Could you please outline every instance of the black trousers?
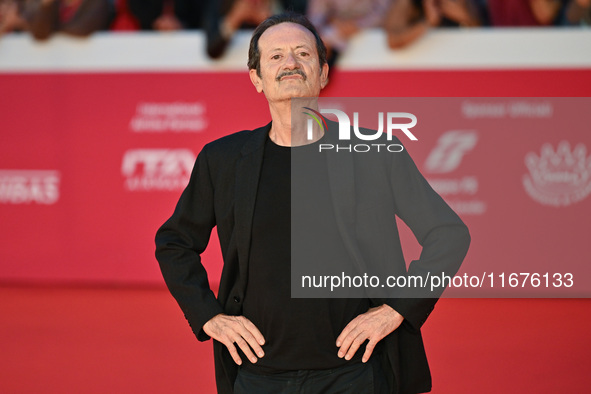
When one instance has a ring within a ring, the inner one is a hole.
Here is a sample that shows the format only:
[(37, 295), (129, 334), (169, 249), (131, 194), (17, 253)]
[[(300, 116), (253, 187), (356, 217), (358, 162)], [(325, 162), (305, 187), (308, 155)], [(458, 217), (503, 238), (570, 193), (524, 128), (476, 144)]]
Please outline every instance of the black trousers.
[(372, 357), (366, 364), (360, 362), (333, 369), (323, 370), (307, 370), (291, 371), (273, 374), (257, 374), (240, 367), (234, 387), (234, 394), (356, 394), (389, 394), (386, 378), (376, 358)]

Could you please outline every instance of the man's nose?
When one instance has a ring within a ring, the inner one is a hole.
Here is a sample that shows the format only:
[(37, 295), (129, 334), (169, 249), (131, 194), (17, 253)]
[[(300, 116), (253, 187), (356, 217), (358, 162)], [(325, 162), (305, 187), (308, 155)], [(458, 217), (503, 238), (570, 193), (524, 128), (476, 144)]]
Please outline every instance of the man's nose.
[(299, 64), (298, 60), (294, 54), (290, 52), (290, 53), (287, 54), (285, 59), (284, 66), (286, 68), (292, 69), (299, 68)]

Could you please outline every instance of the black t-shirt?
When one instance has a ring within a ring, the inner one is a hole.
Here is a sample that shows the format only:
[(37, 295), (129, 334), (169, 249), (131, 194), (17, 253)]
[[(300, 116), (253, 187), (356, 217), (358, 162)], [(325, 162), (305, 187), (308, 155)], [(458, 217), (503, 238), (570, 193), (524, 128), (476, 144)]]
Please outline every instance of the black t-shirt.
[[(312, 259), (321, 265), (327, 256), (348, 264), (349, 257), (344, 247), (334, 248), (334, 244), (343, 244), (337, 229), (335, 217), (331, 201), (327, 170), (324, 156), (318, 153), (317, 143), (295, 148), (278, 146), (267, 137), (254, 212), (247, 287), (243, 307), (243, 314), (257, 326), (267, 341), (264, 346), (265, 356), (254, 365), (245, 360), (243, 367), (258, 373), (269, 373), (293, 370), (334, 368), (346, 364), (346, 360), (337, 357), (336, 339), (346, 325), (356, 316), (369, 310), (368, 299), (333, 299), (291, 298), (291, 254), (292, 228), (291, 224), (292, 206), (292, 196), (302, 200), (295, 204), (296, 209), (306, 209), (305, 216), (314, 220), (315, 231), (310, 235), (303, 229), (294, 229), (298, 238), (298, 244), (303, 245), (303, 256)], [(297, 177), (292, 177), (291, 166), (292, 149), (305, 154), (306, 160), (298, 160), (298, 165), (306, 166)], [(363, 346), (349, 362), (358, 362), (363, 354)], [(330, 251), (323, 250), (323, 245), (331, 245)], [(297, 189), (292, 194), (292, 186)]]

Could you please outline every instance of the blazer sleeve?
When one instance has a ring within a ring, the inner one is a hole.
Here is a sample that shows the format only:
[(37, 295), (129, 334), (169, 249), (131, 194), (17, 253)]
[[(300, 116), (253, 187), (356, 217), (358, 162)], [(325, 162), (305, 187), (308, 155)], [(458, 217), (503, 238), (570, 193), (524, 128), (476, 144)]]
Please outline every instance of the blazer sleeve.
[(169, 290), (178, 303), (193, 331), (199, 340), (205, 340), (209, 338), (202, 330), (203, 325), (214, 316), (224, 311), (210, 288), (206, 271), (202, 264), (200, 255), (205, 249), (209, 241), (212, 229), (216, 225), (213, 198), (214, 192), (208, 163), (206, 146), (198, 156), (188, 184), (181, 196), (172, 215), (158, 230), (155, 238), (156, 248), (155, 254), (160, 266), (164, 279)]
[[(390, 172), (390, 184), (397, 214), (410, 228), (422, 248), (419, 259), (411, 262), (407, 272), (407, 276), (419, 276), (426, 280), (430, 276), (445, 274), (451, 276), (456, 274), (468, 250), (471, 238), (467, 227), (459, 217), (431, 187), (419, 171), (405, 148), (402, 152), (391, 155)], [(387, 303), (403, 316), (414, 329), (420, 329), (433, 309), (444, 288), (440, 287), (431, 292), (430, 288), (404, 288), (397, 298), (388, 300)]]

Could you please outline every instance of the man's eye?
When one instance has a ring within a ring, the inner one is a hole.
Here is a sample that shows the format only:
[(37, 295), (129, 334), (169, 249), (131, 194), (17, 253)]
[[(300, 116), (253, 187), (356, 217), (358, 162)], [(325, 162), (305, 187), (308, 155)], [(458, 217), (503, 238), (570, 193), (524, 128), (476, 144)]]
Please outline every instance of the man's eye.
[(273, 55), (272, 58), (273, 60), (277, 60), (280, 59), (281, 55), (275, 54), (277, 55)]
[(300, 55), (301, 56), (305, 57), (310, 55), (309, 54), (308, 52), (301, 52)]

